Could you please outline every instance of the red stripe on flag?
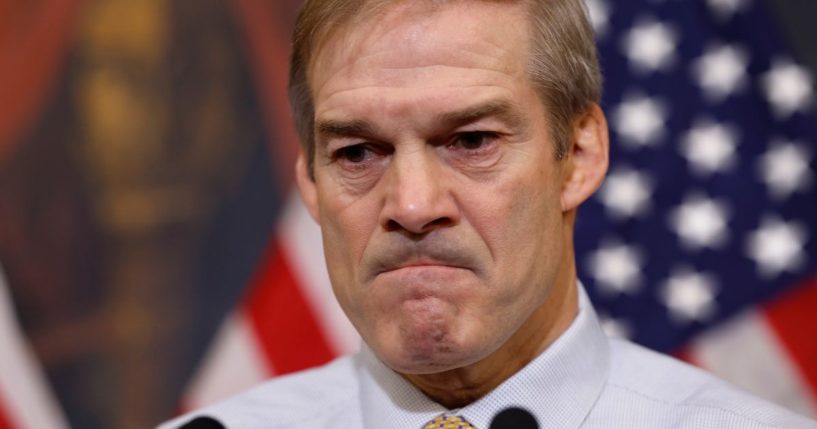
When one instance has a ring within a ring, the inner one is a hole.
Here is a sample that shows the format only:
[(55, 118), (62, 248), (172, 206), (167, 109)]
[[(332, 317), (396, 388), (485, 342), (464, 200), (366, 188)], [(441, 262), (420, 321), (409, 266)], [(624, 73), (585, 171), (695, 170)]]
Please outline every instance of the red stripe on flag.
[(276, 240), (272, 251), (262, 265), (245, 303), (249, 319), (252, 324), (260, 346), (276, 374), (283, 374), (326, 363), (334, 357), (328, 342), (292, 273), (291, 267), (280, 243)]
[(0, 429), (14, 429), (14, 427), (12, 426), (10, 418), (8, 417), (8, 413), (3, 405), (2, 397), (0, 397)]
[(817, 276), (780, 297), (766, 306), (763, 313), (769, 325), (775, 332), (783, 345), (789, 353), (791, 358), (797, 365), (805, 380), (811, 389), (812, 396), (817, 402), (817, 310)]
[(688, 347), (690, 346), (686, 346), (672, 353), (672, 356), (689, 364), (701, 367), (703, 366), (695, 358), (693, 351)]

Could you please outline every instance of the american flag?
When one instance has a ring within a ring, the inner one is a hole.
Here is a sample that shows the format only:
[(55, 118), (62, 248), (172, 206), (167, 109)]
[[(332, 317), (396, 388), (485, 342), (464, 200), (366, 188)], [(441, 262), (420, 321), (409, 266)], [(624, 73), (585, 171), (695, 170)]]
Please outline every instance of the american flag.
[[(634, 1), (587, 0), (599, 47), (605, 82), (604, 106), (611, 129), (611, 170), (603, 187), (581, 208), (575, 234), (579, 272), (609, 332), (695, 363), (759, 395), (813, 417), (817, 416), (817, 311), (817, 188), (813, 147), (817, 138), (812, 77), (785, 48), (764, 3), (759, 0), (646, 0)], [(276, 375), (323, 363), (340, 354), (355, 350), (360, 341), (332, 297), (322, 255), (320, 233), (294, 195), (244, 298), (222, 326), (182, 402), (184, 410), (202, 406)], [(263, 13), (248, 14), (244, 19), (256, 58), (256, 78), (281, 75), (265, 69), (283, 64), (284, 58), (270, 58), (264, 47)], [(292, 148), (291, 130), (280, 135)], [(238, 4), (261, 4), (253, 0), (244, 0)], [(281, 105), (281, 98), (267, 103)]]
[(817, 415), (817, 315), (811, 308), (817, 304), (817, 192), (814, 181), (814, 144), (817, 138), (811, 77), (784, 48), (762, 1), (734, 0), (620, 2), (594, 0), (588, 1), (606, 80), (603, 106), (608, 115), (612, 142), (610, 172), (601, 190), (581, 209), (575, 237), (580, 275), (611, 332), (664, 352), (675, 353), (761, 395), (813, 416)]

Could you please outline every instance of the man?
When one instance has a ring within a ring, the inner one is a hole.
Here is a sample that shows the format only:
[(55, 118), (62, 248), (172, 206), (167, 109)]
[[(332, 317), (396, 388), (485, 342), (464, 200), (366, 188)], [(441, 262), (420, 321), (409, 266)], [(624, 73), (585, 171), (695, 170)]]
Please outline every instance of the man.
[[(289, 92), (304, 149), (297, 163), (297, 181), (305, 204), (322, 229), (326, 259), (335, 295), (366, 344), (361, 352), (318, 369), (277, 379), (234, 399), (193, 414), (212, 416), (230, 428), (404, 428), (455, 427), (488, 429), (495, 415), (510, 407), (521, 407), (543, 428), (670, 428), (674, 427), (805, 428), (817, 425), (742, 393), (693, 368), (625, 342), (606, 339), (576, 275), (572, 236), (577, 207), (599, 187), (608, 164), (607, 124), (599, 106), (600, 80), (592, 33), (579, 0), (519, 1), (450, 1), (308, 0), (297, 22)], [(191, 419), (188, 415), (166, 426), (175, 428)]]

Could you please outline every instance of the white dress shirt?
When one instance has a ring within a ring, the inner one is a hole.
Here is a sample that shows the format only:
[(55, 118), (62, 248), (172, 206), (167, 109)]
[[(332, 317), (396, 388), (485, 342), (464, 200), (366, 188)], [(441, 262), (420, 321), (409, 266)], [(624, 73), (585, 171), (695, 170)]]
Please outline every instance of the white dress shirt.
[(817, 423), (749, 395), (702, 371), (676, 360), (622, 340), (607, 338), (584, 291), (580, 288), (580, 310), (572, 325), (543, 353), (484, 397), (461, 409), (449, 410), (431, 400), (403, 378), (384, 365), (365, 347), (357, 354), (337, 359), (326, 366), (274, 379), (236, 397), (164, 424), (159, 429), (173, 429), (196, 416), (205, 415), (218, 419), (229, 429), (328, 428), (358, 429), (373, 428), (421, 429), (423, 425), (442, 413), (462, 416), (477, 429), (488, 429), (493, 416), (507, 407), (521, 407), (531, 412), (539, 422), (539, 427), (564, 429), (583, 428), (625, 429), (640, 428), (732, 428), (749, 429), (756, 428), (817, 429)]

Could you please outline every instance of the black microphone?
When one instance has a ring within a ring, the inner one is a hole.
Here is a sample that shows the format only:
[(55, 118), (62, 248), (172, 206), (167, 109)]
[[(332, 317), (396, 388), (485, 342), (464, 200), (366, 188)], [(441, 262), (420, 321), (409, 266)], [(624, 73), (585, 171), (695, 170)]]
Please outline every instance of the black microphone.
[(206, 416), (201, 416), (191, 420), (178, 428), (179, 429), (226, 429), (226, 427), (220, 422), (214, 418)]
[(491, 421), (489, 429), (538, 429), (539, 425), (535, 417), (527, 410), (517, 407), (509, 407), (499, 412)]

